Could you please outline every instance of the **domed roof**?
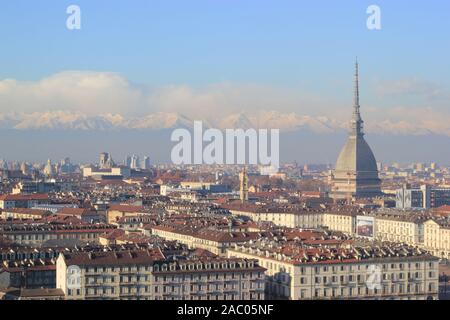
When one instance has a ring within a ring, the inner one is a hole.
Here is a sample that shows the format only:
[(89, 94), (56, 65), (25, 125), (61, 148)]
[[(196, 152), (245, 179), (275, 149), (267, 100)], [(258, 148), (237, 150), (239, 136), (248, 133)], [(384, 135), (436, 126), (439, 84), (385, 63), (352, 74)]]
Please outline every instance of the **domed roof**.
[(347, 141), (340, 154), (336, 163), (335, 171), (356, 172), (377, 172), (378, 170), (376, 160), (373, 153), (371, 149), (365, 140), (363, 136), (360, 135), (356, 136), (350, 136)]
[(364, 138), (363, 126), (364, 122), (361, 117), (360, 113), (359, 96), (358, 65), (356, 62), (355, 69), (355, 82), (354, 95), (353, 116), (351, 122), (351, 129), (349, 137), (338, 158), (333, 175), (332, 197), (336, 199), (343, 199), (351, 197), (361, 198), (368, 197), (377, 196), (381, 194), (381, 181), (379, 178), (376, 160), (371, 149)]

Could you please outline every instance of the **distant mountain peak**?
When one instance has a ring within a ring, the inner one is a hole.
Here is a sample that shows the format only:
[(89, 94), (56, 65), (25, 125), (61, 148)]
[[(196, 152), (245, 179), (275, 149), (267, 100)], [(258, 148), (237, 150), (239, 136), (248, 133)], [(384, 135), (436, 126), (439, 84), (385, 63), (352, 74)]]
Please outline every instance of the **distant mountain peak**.
[[(88, 115), (80, 113), (65, 111), (48, 111), (46, 112), (20, 113), (12, 112), (0, 114), (0, 129), (33, 130), (81, 130), (86, 131), (91, 130), (95, 131), (116, 130), (157, 130), (183, 128), (192, 129), (195, 121), (202, 121), (203, 129), (211, 128), (228, 129), (279, 129), (283, 131), (295, 131), (304, 130), (319, 134), (327, 134), (341, 132), (348, 129), (348, 121), (339, 121), (323, 116), (300, 115), (295, 113), (284, 113), (276, 111), (265, 111), (249, 116), (243, 112), (230, 114), (224, 117), (210, 120), (191, 118), (175, 112), (157, 112), (140, 116), (126, 116), (119, 114)], [(366, 132), (388, 135), (443, 135), (450, 136), (450, 127), (443, 127), (432, 130), (422, 124), (405, 121), (394, 121), (387, 119), (382, 121), (368, 122), (366, 126)]]

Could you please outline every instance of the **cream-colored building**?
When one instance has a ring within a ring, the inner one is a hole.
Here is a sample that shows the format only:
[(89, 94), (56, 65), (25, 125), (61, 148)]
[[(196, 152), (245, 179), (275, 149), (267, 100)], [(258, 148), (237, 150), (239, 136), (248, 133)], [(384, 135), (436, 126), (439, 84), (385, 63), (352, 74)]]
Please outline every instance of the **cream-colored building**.
[[(257, 259), (262, 267), (266, 268), (266, 294), (268, 298), (298, 300), (337, 299), (400, 299), (409, 300), (438, 298), (438, 259), (429, 255), (416, 253), (410, 255), (398, 249), (399, 256), (390, 256), (386, 254), (370, 252), (364, 257), (362, 248), (357, 251), (345, 251), (332, 257), (326, 252), (305, 253), (300, 257), (287, 256), (270, 248), (244, 245), (240, 245), (228, 250), (229, 257), (250, 258)], [(376, 257), (371, 257), (372, 253)]]
[(424, 249), (428, 250), (436, 256), (440, 258), (446, 259), (450, 259), (450, 225), (442, 223), (430, 219), (424, 223), (424, 241), (423, 245)]
[[(374, 218), (374, 229), (373, 236), (374, 240), (402, 243), (419, 247), (426, 250), (429, 250), (439, 258), (450, 259), (450, 227), (441, 222), (436, 222), (441, 220), (426, 214), (418, 212), (397, 211), (373, 212), (365, 217)], [(253, 207), (230, 208), (230, 212), (235, 216), (245, 216), (256, 222), (268, 221), (273, 223), (278, 226), (283, 226), (293, 228), (300, 228), (311, 229), (324, 227), (330, 230), (342, 232), (352, 236), (358, 236), (356, 226), (359, 215), (365, 216), (362, 213), (342, 211), (328, 211), (324, 212), (320, 211), (306, 210), (296, 212), (289, 210), (258, 210)]]
[(202, 249), (207, 250), (219, 256), (226, 256), (227, 248), (237, 243), (244, 243), (258, 238), (259, 236), (257, 232), (229, 232), (211, 229), (193, 230), (195, 229), (177, 227), (172, 225), (161, 225), (152, 227), (152, 234), (170, 241), (177, 241), (188, 246), (190, 249)]
[(49, 213), (49, 212), (45, 210), (36, 209), (20, 208), (14, 208), (10, 209), (7, 209), (3, 210), (0, 214), (1, 219), (41, 219), (50, 214)]
[(128, 217), (139, 216), (149, 214), (147, 213), (146, 213), (143, 206), (125, 205), (120, 204), (116, 205), (111, 205), (108, 209), (106, 214), (108, 223), (113, 223), (117, 222), (117, 220), (124, 217)]
[(98, 178), (104, 176), (120, 176), (124, 178), (124, 179), (128, 179), (130, 177), (131, 173), (130, 168), (122, 166), (109, 168), (101, 169), (94, 167), (88, 166), (90, 167), (84, 167), (83, 170), (83, 177), (91, 178)]
[(197, 259), (191, 259), (168, 262), (158, 248), (145, 250), (65, 253), (60, 255), (57, 261), (57, 288), (62, 289), (68, 300), (102, 300), (106, 299), (137, 300), (264, 300), (264, 268), (260, 267), (255, 259), (225, 259), (221, 258)]
[(416, 245), (420, 246), (423, 242), (424, 238), (423, 220), (414, 215), (410, 216), (405, 215), (397, 216), (387, 216), (382, 215), (378, 216), (375, 216), (375, 235), (378, 240), (405, 243), (412, 245)]
[(15, 244), (39, 247), (49, 241), (56, 242), (60, 241), (62, 242), (71, 241), (89, 243), (99, 243), (99, 236), (105, 233), (110, 232), (115, 229), (112, 226), (99, 224), (97, 225), (60, 225), (54, 226), (45, 224), (47, 225), (32, 226), (28, 225), (5, 227), (0, 231), (4, 237)]
[(232, 209), (230, 211), (233, 216), (244, 216), (249, 218), (256, 222), (260, 222), (264, 221), (271, 222), (278, 226), (282, 226), (292, 228), (318, 228), (323, 226), (323, 212), (311, 210), (301, 210), (297, 211), (293, 210), (281, 210), (271, 209), (257, 211), (241, 209)]
[(351, 212), (327, 212), (323, 214), (323, 226), (331, 230), (345, 233), (351, 235), (354, 233), (356, 224), (356, 214)]
[[(403, 212), (393, 212), (389, 213), (374, 213), (368, 216), (374, 219), (374, 240), (402, 243), (419, 247), (430, 252), (437, 257), (444, 259), (450, 259), (450, 226), (444, 219), (428, 215), (425, 213)], [(358, 237), (355, 226), (357, 217), (346, 213), (336, 213), (328, 212), (323, 215), (324, 226), (334, 231), (339, 231)]]

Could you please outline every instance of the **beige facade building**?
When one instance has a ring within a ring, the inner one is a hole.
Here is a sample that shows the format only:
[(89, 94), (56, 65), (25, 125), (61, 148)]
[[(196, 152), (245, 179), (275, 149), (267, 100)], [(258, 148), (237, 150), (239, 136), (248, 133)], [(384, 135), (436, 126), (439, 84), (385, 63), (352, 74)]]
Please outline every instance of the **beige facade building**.
[(3, 210), (0, 214), (1, 219), (41, 219), (50, 214), (49, 213), (49, 212), (45, 210), (36, 209), (20, 208), (14, 208), (10, 209), (7, 209)]
[(15, 194), (6, 194), (4, 195), (0, 195), (0, 209), (23, 208), (32, 208), (38, 205), (45, 205), (50, 203), (50, 199), (48, 194), (33, 194), (29, 195)]
[(315, 210), (287, 208), (286, 209), (280, 208), (256, 208), (243, 206), (230, 209), (231, 214), (235, 216), (244, 216), (249, 218), (256, 222), (260, 222), (264, 221), (271, 222), (278, 226), (283, 226), (291, 228), (318, 228), (323, 226), (323, 212), (321, 211)]
[(450, 225), (433, 220), (429, 220), (424, 223), (424, 240), (423, 245), (424, 249), (428, 250), (438, 257), (445, 259), (450, 259)]
[(188, 227), (183, 228), (183, 227), (168, 224), (164, 225), (160, 225), (152, 227), (152, 234), (170, 241), (177, 241), (188, 246), (189, 248), (196, 249), (202, 249), (207, 250), (219, 256), (226, 256), (226, 250), (234, 244), (247, 242), (251, 240), (256, 240), (259, 236), (257, 232), (231, 232), (209, 229), (196, 230)]
[(99, 239), (99, 236), (107, 232), (114, 230), (113, 226), (97, 224), (99, 225), (37, 225), (39, 226), (31, 225), (18, 225), (9, 227), (5, 227), (0, 230), (4, 237), (13, 243), (21, 245), (38, 246), (38, 247), (49, 241), (55, 241), (74, 240), (87, 243), (98, 243)]
[(114, 223), (118, 220), (124, 217), (131, 217), (144, 215), (149, 214), (144, 211), (144, 207), (142, 206), (126, 205), (111, 205), (108, 210), (107, 213), (107, 223)]
[(404, 243), (421, 246), (424, 240), (424, 232), (423, 225), (424, 219), (421, 219), (420, 216), (414, 215), (400, 215), (396, 216), (388, 215), (375, 216), (375, 233), (377, 240)]
[[(430, 252), (437, 257), (444, 259), (450, 259), (450, 227), (445, 219), (431, 216), (425, 213), (401, 212), (392, 212), (388, 214), (384, 213), (375, 213), (368, 216), (374, 219), (374, 240), (402, 243), (419, 247)], [(330, 213), (328, 212), (324, 214), (324, 226), (334, 231), (340, 231), (353, 236), (358, 236), (355, 226), (358, 215), (346, 213)]]
[(323, 226), (331, 230), (345, 233), (349, 235), (353, 235), (356, 225), (356, 219), (357, 213), (347, 212), (327, 212), (323, 214)]
[(147, 250), (117, 251), (90, 253), (84, 252), (61, 254), (57, 261), (57, 288), (62, 289), (68, 300), (101, 300), (105, 299), (160, 300), (257, 300), (264, 299), (264, 268), (260, 267), (255, 259), (227, 259), (219, 258), (191, 259), (175, 261), (167, 261), (159, 249), (149, 249)]
[[(336, 299), (342, 300), (351, 299), (400, 299), (409, 300), (438, 298), (438, 259), (432, 256), (420, 253), (410, 248), (381, 248), (377, 250), (373, 248), (362, 248), (350, 250), (336, 250), (322, 251), (309, 249), (299, 252), (298, 256), (284, 254), (274, 246), (258, 246), (240, 245), (228, 250), (228, 256), (250, 259), (258, 259), (260, 265), (267, 269), (266, 274), (267, 279), (266, 292), (267, 298), (299, 300)], [(389, 256), (389, 250), (393, 252), (394, 256)]]
[[(424, 213), (406, 212), (400, 212), (381, 213), (374, 213), (367, 216), (374, 218), (374, 239), (381, 241), (385, 241), (403, 243), (421, 248), (428, 251), (437, 257), (443, 259), (450, 259), (450, 226), (445, 219)], [(340, 231), (353, 236), (358, 236), (356, 229), (356, 222), (358, 215), (349, 213), (338, 213), (328, 212), (323, 214), (323, 226), (335, 231)]]
[(88, 166), (90, 167), (84, 167), (83, 170), (83, 177), (91, 178), (109, 177), (113, 176), (122, 177), (126, 179), (130, 178), (131, 172), (130, 168), (123, 166), (108, 168), (101, 169)]
[(416, 246), (426, 250), (429, 250), (439, 258), (450, 259), (450, 226), (442, 219), (438, 217), (434, 217), (426, 213), (417, 212), (399, 211), (398, 210), (374, 212), (368, 215), (355, 211), (325, 211), (282, 209), (272, 209), (248, 205), (246, 206), (232, 206), (226, 207), (235, 216), (245, 216), (256, 222), (268, 221), (282, 227), (311, 229), (324, 227), (330, 230), (342, 232), (352, 236), (359, 236), (357, 233), (357, 223), (358, 217), (368, 217), (373, 218), (374, 222), (373, 239), (381, 241), (385, 241), (403, 243)]

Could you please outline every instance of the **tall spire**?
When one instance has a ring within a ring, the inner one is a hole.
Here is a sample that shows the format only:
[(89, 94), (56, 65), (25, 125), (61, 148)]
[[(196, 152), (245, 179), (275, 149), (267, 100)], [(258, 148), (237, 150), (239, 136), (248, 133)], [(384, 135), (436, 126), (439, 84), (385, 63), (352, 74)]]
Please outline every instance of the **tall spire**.
[(355, 65), (354, 84), (354, 99), (353, 114), (351, 124), (352, 129), (351, 134), (353, 136), (362, 136), (363, 134), (363, 121), (360, 114), (359, 93), (359, 66), (357, 58), (356, 59)]
[(354, 107), (359, 106), (359, 67), (357, 57), (356, 60), (355, 65), (354, 84)]

